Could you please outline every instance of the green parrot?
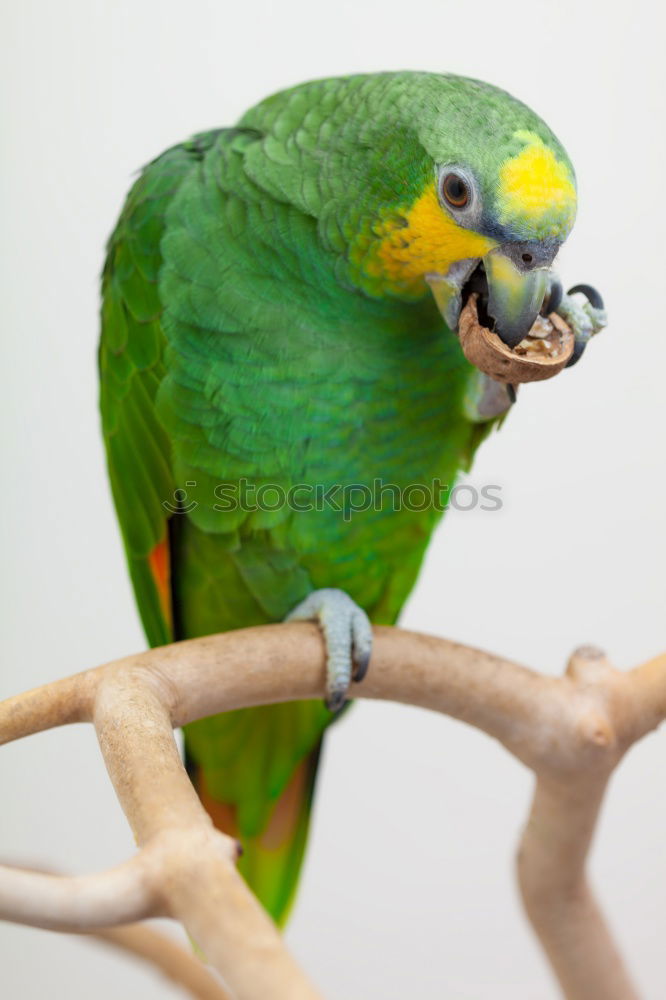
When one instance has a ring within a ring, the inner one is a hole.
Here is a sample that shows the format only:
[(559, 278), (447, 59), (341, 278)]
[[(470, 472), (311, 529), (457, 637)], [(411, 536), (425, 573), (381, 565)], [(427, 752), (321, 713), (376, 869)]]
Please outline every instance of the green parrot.
[(185, 727), (186, 764), (196, 789), (216, 825), (240, 840), (244, 850), (239, 869), (275, 920), (283, 923), (293, 897), (305, 847), (317, 765), (325, 729), (343, 707), (351, 679), (361, 680), (371, 656), (371, 623), (394, 623), (416, 579), (426, 546), (446, 502), (409, 503), (404, 500), (413, 484), (453, 484), (480, 442), (511, 406), (515, 393), (466, 361), (457, 334), (458, 317), (471, 289), (477, 290), (481, 314), (512, 350), (523, 339), (541, 310), (556, 308), (575, 328), (575, 359), (604, 321), (603, 303), (588, 285), (584, 304), (563, 293), (550, 268), (575, 219), (576, 193), (574, 171), (559, 140), (531, 110), (494, 86), (466, 78), (422, 72), (393, 72), (314, 81), (274, 95), (247, 112), (235, 127), (210, 130), (169, 149), (146, 166), (132, 187), (110, 241), (102, 277), (101, 414), (111, 485), (140, 614), (150, 645), (285, 619), (318, 620), (327, 646), (327, 699), (237, 710)]

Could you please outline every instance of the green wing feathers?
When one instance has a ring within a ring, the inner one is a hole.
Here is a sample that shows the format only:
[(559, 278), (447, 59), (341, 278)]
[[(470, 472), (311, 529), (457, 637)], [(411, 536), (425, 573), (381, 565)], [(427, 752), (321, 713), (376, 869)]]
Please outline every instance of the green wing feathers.
[(151, 556), (159, 545), (166, 546), (168, 513), (162, 503), (173, 496), (174, 486), (168, 438), (155, 413), (155, 398), (164, 374), (164, 335), (160, 324), (161, 306), (157, 289), (157, 278), (161, 262), (159, 244), (163, 230), (165, 206), (191, 163), (188, 155), (176, 149), (145, 169), (132, 189), (109, 244), (102, 280), (102, 333), (99, 355), (101, 386), (100, 407), (111, 485), (140, 614), (151, 646), (165, 644), (173, 638), (168, 605), (164, 593), (164, 577), (158, 582), (151, 566)]
[[(151, 646), (182, 638), (271, 620), (270, 581), (263, 587), (260, 561), (251, 557), (252, 545), (234, 561), (221, 539), (178, 524), (185, 515), (169, 516), (176, 488), (170, 438), (157, 414), (156, 396), (167, 371), (158, 278), (162, 262), (160, 246), (165, 229), (167, 209), (176, 191), (218, 133), (211, 133), (167, 152), (145, 169), (133, 187), (109, 244), (103, 278), (102, 336), (99, 354), (102, 422), (112, 489), (140, 615)], [(234, 712), (200, 721), (186, 730), (186, 749), (203, 799), (216, 823), (243, 843), (244, 854), (239, 867), (258, 896), (277, 921), (283, 920), (294, 892), (305, 845), (321, 734), (330, 714), (318, 703), (300, 703)], [(277, 606), (286, 612), (307, 590), (309, 585), (295, 566)]]

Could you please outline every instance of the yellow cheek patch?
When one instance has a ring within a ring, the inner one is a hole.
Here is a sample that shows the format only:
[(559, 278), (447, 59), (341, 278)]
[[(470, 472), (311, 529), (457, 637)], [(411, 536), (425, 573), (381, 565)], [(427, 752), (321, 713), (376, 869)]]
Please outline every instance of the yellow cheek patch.
[(365, 271), (374, 278), (382, 279), (391, 290), (408, 294), (422, 294), (426, 289), (424, 275), (428, 273), (445, 273), (454, 262), (464, 259), (483, 256), (497, 244), (493, 240), (457, 225), (439, 203), (434, 181), (403, 216), (406, 225), (394, 219), (385, 221), (377, 231), (380, 238), (365, 261)]
[(519, 154), (505, 162), (499, 173), (499, 222), (519, 228), (521, 222), (537, 239), (549, 236), (564, 238), (573, 224), (576, 210), (576, 190), (569, 169), (535, 133), (523, 131), (515, 133), (517, 138), (524, 140), (527, 144)]

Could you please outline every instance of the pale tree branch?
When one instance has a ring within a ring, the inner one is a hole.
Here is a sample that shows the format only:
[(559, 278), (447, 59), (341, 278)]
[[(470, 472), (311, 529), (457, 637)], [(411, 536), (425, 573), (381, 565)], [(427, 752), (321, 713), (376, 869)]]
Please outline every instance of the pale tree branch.
[(160, 969), (163, 974), (174, 983), (183, 987), (190, 995), (198, 1000), (231, 1000), (230, 995), (192, 952), (187, 951), (170, 938), (143, 924), (131, 924), (124, 926), (107, 928), (94, 933), (94, 937), (117, 949), (131, 954)]
[[(182, 922), (237, 1000), (315, 1000), (319, 996), (288, 954), (276, 930), (235, 869), (237, 844), (213, 828), (186, 775), (173, 736), (173, 728), (220, 711), (280, 701), (321, 697), (324, 689), (324, 653), (319, 630), (312, 624), (287, 624), (248, 629), (187, 641), (127, 658), (0, 703), (0, 743), (54, 726), (83, 720), (94, 723), (109, 774), (140, 848), (134, 859), (104, 874), (65, 879), (0, 868), (0, 914), (6, 919), (59, 929), (88, 929), (167, 914)], [(518, 877), (526, 910), (568, 1000), (635, 1000), (637, 995), (585, 878), (585, 864), (608, 778), (628, 748), (662, 721), (666, 714), (666, 655), (625, 673), (614, 670), (599, 651), (587, 647), (576, 651), (563, 678), (550, 678), (495, 656), (445, 640), (386, 627), (376, 627), (371, 671), (352, 695), (420, 705), (458, 718), (492, 735), (537, 775), (534, 802), (518, 855)]]
[(159, 898), (149, 882), (150, 865), (147, 850), (123, 864), (106, 872), (92, 875), (71, 877), (0, 865), (0, 919), (52, 930), (79, 932), (123, 924), (159, 915)]
[(159, 915), (155, 894), (149, 891), (147, 884), (146, 850), (124, 865), (100, 875), (80, 877), (68, 877), (36, 869), (0, 866), (0, 918), (52, 930), (77, 932), (88, 935), (118, 950), (132, 955), (159, 969), (165, 977), (184, 988), (192, 996), (201, 1000), (231, 1000), (229, 993), (191, 950), (186, 950), (170, 937), (143, 923), (129, 923), (130, 920)]

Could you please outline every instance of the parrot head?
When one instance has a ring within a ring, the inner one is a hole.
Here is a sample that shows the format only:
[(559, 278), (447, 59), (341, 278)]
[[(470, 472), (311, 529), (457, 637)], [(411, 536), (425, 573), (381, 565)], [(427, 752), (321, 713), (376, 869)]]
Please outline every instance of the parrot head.
[[(428, 285), (449, 327), (455, 331), (466, 290), (472, 288), (480, 294), (482, 306), (496, 333), (510, 347), (515, 347), (529, 331), (551, 292), (551, 267), (559, 249), (573, 227), (576, 211), (575, 175), (566, 152), (552, 132), (534, 112), (498, 88), (466, 78), (415, 73), (412, 88), (421, 95), (416, 102), (396, 105), (392, 144), (390, 128), (379, 140), (381, 167), (388, 176), (377, 192), (372, 212), (360, 220), (356, 262), (365, 290), (406, 298), (422, 296)], [(372, 170), (380, 166), (374, 156)]]
[(243, 117), (241, 125), (255, 129), (260, 141), (261, 172), (246, 155), (246, 167), (253, 181), (280, 200), (292, 203), (316, 222), (317, 239), (332, 256), (335, 278), (375, 299), (422, 300), (432, 293), (448, 327), (455, 333), (463, 304), (471, 290), (478, 294), (479, 317), (512, 349), (521, 342), (541, 310), (552, 309), (560, 287), (550, 270), (557, 253), (572, 228), (576, 211), (576, 177), (564, 148), (546, 124), (525, 105), (497, 87), (462, 76), (421, 72), (396, 72), (313, 81), (272, 96)]

